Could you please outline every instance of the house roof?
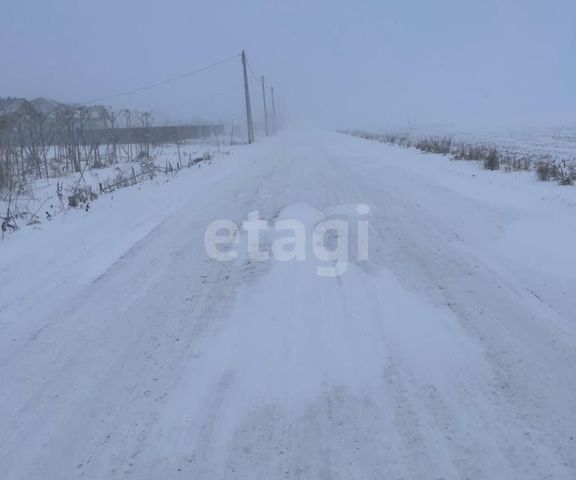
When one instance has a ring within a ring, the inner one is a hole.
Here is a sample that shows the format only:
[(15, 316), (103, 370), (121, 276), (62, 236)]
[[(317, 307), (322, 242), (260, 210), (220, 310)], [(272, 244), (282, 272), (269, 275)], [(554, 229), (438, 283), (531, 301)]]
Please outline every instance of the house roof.
[(22, 109), (30, 107), (30, 102), (24, 98), (0, 98), (0, 114), (7, 115), (14, 114), (22, 111)]

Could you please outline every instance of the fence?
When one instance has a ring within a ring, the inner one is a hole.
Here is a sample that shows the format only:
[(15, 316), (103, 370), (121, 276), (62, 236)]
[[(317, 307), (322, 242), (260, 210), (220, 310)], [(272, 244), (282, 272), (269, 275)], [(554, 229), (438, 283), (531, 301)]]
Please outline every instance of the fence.
[(127, 144), (150, 143), (154, 144), (171, 143), (177, 143), (185, 140), (203, 138), (218, 135), (223, 135), (225, 130), (224, 125), (210, 124), (203, 125), (168, 126), (158, 127), (107, 128), (97, 129), (87, 129), (80, 132), (81, 137), (87, 144)]

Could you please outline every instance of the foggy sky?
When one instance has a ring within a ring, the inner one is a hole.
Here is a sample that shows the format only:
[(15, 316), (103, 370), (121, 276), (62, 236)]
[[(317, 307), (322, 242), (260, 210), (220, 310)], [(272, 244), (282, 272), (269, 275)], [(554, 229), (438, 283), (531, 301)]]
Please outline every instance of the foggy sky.
[[(47, 97), (66, 102), (85, 102), (163, 80), (198, 68), (245, 50), (256, 75), (264, 74), (275, 86), (283, 112), (293, 121), (335, 127), (380, 127), (395, 125), (434, 123), (483, 126), (576, 125), (576, 2), (572, 0), (452, 0), (278, 1), (110, 0), (88, 1), (58, 0), (0, 0), (0, 96)], [(196, 119), (243, 121), (242, 75), (239, 58), (214, 70), (150, 90), (104, 102), (111, 106), (153, 111), (160, 121)], [(251, 83), (255, 115), (261, 115), (259, 84)]]

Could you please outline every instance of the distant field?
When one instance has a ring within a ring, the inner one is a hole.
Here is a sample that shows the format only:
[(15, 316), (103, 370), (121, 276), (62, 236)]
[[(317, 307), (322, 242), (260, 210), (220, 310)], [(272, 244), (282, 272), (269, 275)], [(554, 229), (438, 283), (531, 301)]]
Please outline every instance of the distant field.
[(576, 128), (565, 128), (536, 129), (517, 131), (499, 131), (480, 133), (457, 133), (453, 136), (456, 140), (467, 141), (479, 141), (494, 144), (512, 152), (527, 153), (537, 153), (550, 156), (557, 160), (572, 160), (576, 159)]
[(562, 185), (573, 185), (576, 181), (576, 128), (561, 128), (547, 128), (510, 131), (490, 131), (478, 132), (454, 131), (438, 128), (395, 130), (369, 132), (363, 131), (352, 131), (348, 133), (364, 138), (407, 147), (413, 147), (425, 152), (449, 155), (457, 160), (470, 160), (483, 162), (485, 168), (492, 170), (521, 171), (534, 171), (541, 181), (555, 181)]

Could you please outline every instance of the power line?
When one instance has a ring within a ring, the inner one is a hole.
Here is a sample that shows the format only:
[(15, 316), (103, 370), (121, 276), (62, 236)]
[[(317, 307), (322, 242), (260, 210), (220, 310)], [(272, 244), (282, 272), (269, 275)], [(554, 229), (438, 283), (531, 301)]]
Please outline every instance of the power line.
[(92, 104), (128, 95), (160, 86), (197, 74), (207, 71), (241, 56), (241, 54), (237, 54), (211, 64), (189, 72), (155, 83), (140, 87), (135, 89), (112, 95), (103, 97), (87, 102), (80, 102), (86, 104)]

